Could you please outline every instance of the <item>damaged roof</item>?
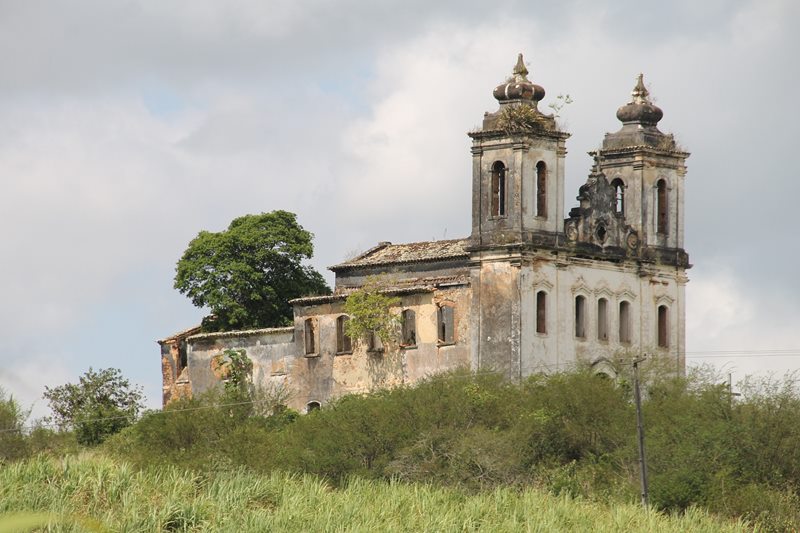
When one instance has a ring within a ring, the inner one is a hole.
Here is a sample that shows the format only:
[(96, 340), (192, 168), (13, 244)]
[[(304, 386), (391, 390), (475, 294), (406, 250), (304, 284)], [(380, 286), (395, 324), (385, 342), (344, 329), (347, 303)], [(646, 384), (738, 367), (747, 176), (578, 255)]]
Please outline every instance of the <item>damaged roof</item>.
[[(443, 276), (387, 280), (385, 284), (381, 286), (380, 292), (385, 294), (394, 295), (412, 294), (423, 292), (433, 292), (438, 288), (465, 285), (470, 285), (469, 275), (455, 275), (453, 276)], [(348, 295), (361, 287), (338, 288), (332, 295), (309, 296), (292, 299), (289, 303), (302, 306), (317, 305), (346, 299)]]
[(399, 264), (445, 260), (459, 258), (468, 258), (469, 254), (465, 249), (469, 242), (468, 238), (448, 240), (430, 241), (400, 244), (393, 244), (389, 242), (382, 242), (358, 256), (342, 263), (329, 267), (333, 272), (352, 268), (392, 264)]

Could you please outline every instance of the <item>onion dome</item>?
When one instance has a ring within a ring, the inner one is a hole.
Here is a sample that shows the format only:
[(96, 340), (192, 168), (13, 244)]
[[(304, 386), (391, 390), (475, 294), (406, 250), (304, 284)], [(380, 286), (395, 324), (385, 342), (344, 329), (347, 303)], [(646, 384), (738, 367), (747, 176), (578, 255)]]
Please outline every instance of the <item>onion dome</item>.
[(647, 126), (655, 126), (664, 115), (663, 111), (652, 103), (648, 97), (650, 93), (647, 90), (644, 85), (644, 74), (640, 74), (636, 80), (636, 85), (631, 92), (632, 100), (617, 110), (617, 118), (624, 124), (632, 123)]
[(632, 123), (647, 126), (655, 126), (663, 116), (663, 111), (649, 100), (649, 93), (645, 87), (643, 81), (643, 74), (639, 73), (636, 85), (631, 93), (632, 97), (631, 101), (617, 110), (616, 116), (624, 124)]
[(545, 92), (544, 88), (529, 81), (527, 77), (529, 72), (525, 66), (523, 59), (523, 55), (520, 53), (512, 75), (502, 84), (497, 86), (493, 92), (494, 97), (502, 104), (503, 103), (514, 101), (523, 101), (538, 102), (545, 96)]

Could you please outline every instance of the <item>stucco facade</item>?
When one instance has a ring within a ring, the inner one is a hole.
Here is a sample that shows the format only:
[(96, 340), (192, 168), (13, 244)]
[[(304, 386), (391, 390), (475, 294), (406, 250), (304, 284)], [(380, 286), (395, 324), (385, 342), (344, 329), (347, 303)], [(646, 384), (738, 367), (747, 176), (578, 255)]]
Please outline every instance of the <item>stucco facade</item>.
[[(256, 383), (283, 386), (290, 393), (289, 406), (304, 411), (342, 395), (413, 383), (431, 374), (461, 367), (499, 372), (514, 380), (539, 372), (556, 372), (584, 363), (613, 376), (620, 361), (645, 353), (667, 359), (679, 374), (684, 371), (686, 270), (690, 267), (684, 245), (683, 211), (686, 152), (656, 126), (664, 113), (650, 102), (640, 74), (630, 100), (616, 112), (622, 128), (606, 135), (601, 148), (591, 154), (595, 160), (586, 183), (577, 191), (579, 205), (564, 215), (564, 159), (568, 134), (559, 129), (554, 118), (537, 109), (545, 89), (529, 81), (521, 55), (511, 77), (493, 91), (500, 109), (485, 114), (481, 129), (468, 133), (472, 140), (472, 234), (464, 239), (403, 244), (381, 243), (350, 261), (331, 267), (336, 279), (333, 295), (294, 299), (294, 325), (287, 328), (204, 334), (194, 328), (160, 341), (164, 379), (164, 402), (214, 386), (219, 380), (211, 367), (212, 358), (228, 348), (244, 349), (254, 364), (253, 378)], [(348, 294), (374, 276), (381, 276), (385, 290), (400, 299), (393, 313), (413, 312), (413, 338), (377, 347), (342, 337), (343, 304)]]

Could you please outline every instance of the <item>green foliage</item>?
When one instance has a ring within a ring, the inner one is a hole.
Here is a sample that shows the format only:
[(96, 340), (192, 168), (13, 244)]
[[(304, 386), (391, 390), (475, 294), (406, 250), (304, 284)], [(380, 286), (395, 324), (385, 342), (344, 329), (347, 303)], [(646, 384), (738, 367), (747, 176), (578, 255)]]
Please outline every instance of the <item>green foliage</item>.
[(210, 308), (214, 318), (204, 320), (203, 327), (206, 331), (285, 326), (290, 323), (293, 315), (289, 300), (305, 295), (329, 294), (330, 290), (321, 275), (313, 268), (303, 264), (303, 260), (311, 258), (313, 254), (312, 234), (297, 223), (295, 214), (283, 210), (257, 215), (246, 215), (233, 220), (226, 231), (215, 232), (202, 231), (193, 239), (177, 264), (174, 287), (181, 293), (187, 295), (196, 306)]
[[(270, 453), (274, 432), (294, 422), (299, 415), (295, 410), (279, 408), (286, 399), (283, 390), (268, 390), (256, 388), (252, 397), (237, 390), (212, 389), (197, 397), (173, 402), (163, 411), (146, 412), (138, 422), (106, 441), (103, 448), (110, 454), (140, 466), (173, 464), (199, 471), (223, 470), (239, 465), (261, 469), (266, 459), (262, 454)], [(266, 417), (263, 413), (274, 413)]]
[[(430, 378), (414, 386), (343, 397), (304, 417), (290, 410), (264, 417), (251, 410), (223, 408), (224, 390), (213, 397), (182, 401), (163, 414), (153, 413), (108, 441), (105, 449), (138, 465), (176, 465), (206, 472), (228, 471), (238, 466), (265, 473), (277, 470), (322, 476), (335, 486), (346, 487), (352, 477), (448, 485), (474, 494), (506, 487), (537, 487), (558, 495), (615, 503), (638, 501), (638, 474), (635, 414), (629, 386), (624, 379), (615, 382), (584, 371), (534, 376), (520, 383), (509, 383), (496, 375), (461, 371)], [(739, 388), (744, 395), (735, 400), (714, 375), (701, 373), (678, 379), (663, 376), (655, 365), (649, 369), (644, 401), (644, 418), (652, 505), (658, 510), (691, 514), (699, 506), (730, 517), (743, 517), (767, 532), (800, 529), (799, 495), (800, 394), (793, 379), (748, 384)]]
[(7, 397), (5, 391), (0, 387), (0, 465), (7, 461), (15, 460), (24, 457), (28, 454), (29, 448), (28, 443), (23, 432), (24, 428), (24, 424), (28, 416), (29, 412), (24, 410), (16, 400), (11, 396)]
[(232, 349), (228, 349), (213, 358), (213, 363), (224, 378), (224, 386), (227, 393), (242, 393), (249, 395), (253, 387), (252, 378), (253, 363), (246, 354), (244, 349), (236, 350)]
[(754, 530), (748, 523), (718, 519), (694, 508), (679, 516), (643, 510), (635, 504), (616, 503), (612, 506), (565, 496), (557, 496), (533, 489), (517, 490), (506, 487), (471, 494), (455, 488), (351, 478), (334, 491), (323, 478), (306, 475), (288, 475), (277, 471), (265, 476), (238, 470), (201, 475), (177, 467), (137, 470), (127, 464), (94, 455), (60, 461), (38, 457), (0, 470), (0, 531), (10, 525), (36, 527), (55, 532), (110, 531), (224, 531), (249, 532), (278, 531), (298, 532), (315, 531), (440, 531), (449, 532), (472, 531), (502, 532), (531, 531), (565, 532), (578, 531), (741, 532)]
[(524, 133), (541, 131), (549, 127), (549, 123), (538, 110), (528, 104), (521, 104), (517, 105), (510, 105), (503, 107), (498, 118), (497, 127), (509, 134)]
[(132, 387), (129, 381), (123, 377), (117, 368), (102, 369), (96, 372), (90, 368), (79, 380), (77, 384), (70, 383), (53, 388), (45, 387), (44, 398), (48, 400), (56, 422), (61, 428), (74, 428), (78, 443), (91, 446), (99, 444), (109, 436), (130, 425), (135, 419), (143, 407), (143, 396), (141, 387)]
[(344, 304), (344, 311), (349, 315), (350, 319), (345, 325), (346, 334), (353, 339), (358, 340), (365, 339), (369, 335), (374, 334), (378, 336), (383, 344), (387, 344), (396, 334), (398, 326), (398, 319), (396, 315), (392, 314), (391, 309), (399, 305), (401, 300), (397, 297), (389, 295), (383, 290), (384, 282), (380, 277), (369, 277), (362, 287), (349, 294)]
[(573, 102), (573, 100), (569, 94), (560, 94), (556, 96), (555, 101), (548, 104), (548, 107), (553, 110), (554, 114), (554, 118), (559, 118), (561, 110), (565, 107)]

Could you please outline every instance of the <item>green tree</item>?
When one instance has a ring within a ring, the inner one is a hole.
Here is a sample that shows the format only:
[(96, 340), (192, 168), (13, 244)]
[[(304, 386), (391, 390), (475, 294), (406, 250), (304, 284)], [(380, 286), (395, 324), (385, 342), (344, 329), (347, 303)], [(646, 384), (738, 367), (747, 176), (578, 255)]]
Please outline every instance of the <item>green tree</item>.
[(101, 443), (109, 436), (130, 425), (135, 419), (143, 408), (143, 394), (140, 387), (131, 386), (130, 382), (122, 376), (120, 370), (114, 368), (102, 369), (96, 372), (90, 368), (75, 384), (69, 383), (53, 388), (45, 387), (44, 398), (48, 400), (56, 423), (63, 428), (74, 428), (78, 443), (86, 445), (95, 445)]
[(312, 234), (298, 224), (295, 214), (281, 210), (257, 215), (247, 215), (234, 219), (226, 230), (217, 233), (202, 231), (193, 239), (177, 264), (174, 287), (183, 294), (187, 295), (196, 307), (209, 307), (214, 317), (203, 321), (203, 329), (209, 331), (285, 326), (291, 323), (293, 312), (289, 300), (306, 295), (329, 294), (330, 290), (320, 273), (310, 266), (303, 264), (303, 260), (311, 258), (313, 254)]
[(19, 403), (11, 395), (7, 396), (4, 390), (0, 387), (0, 464), (8, 460), (18, 459), (24, 457), (27, 453), (28, 446), (23, 431), (25, 421), (30, 413), (22, 408)]

